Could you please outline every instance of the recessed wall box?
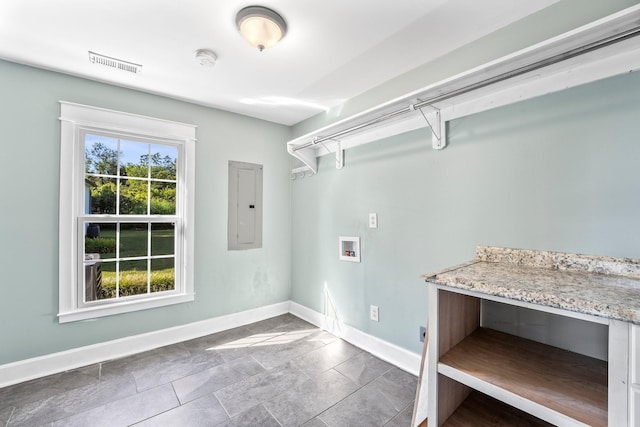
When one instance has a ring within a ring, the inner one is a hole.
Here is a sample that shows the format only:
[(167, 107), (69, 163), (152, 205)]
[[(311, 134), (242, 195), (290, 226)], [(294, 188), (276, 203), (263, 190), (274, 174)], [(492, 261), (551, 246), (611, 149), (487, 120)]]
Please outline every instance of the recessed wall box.
[(360, 262), (360, 237), (339, 236), (339, 256), (340, 260), (354, 262)]

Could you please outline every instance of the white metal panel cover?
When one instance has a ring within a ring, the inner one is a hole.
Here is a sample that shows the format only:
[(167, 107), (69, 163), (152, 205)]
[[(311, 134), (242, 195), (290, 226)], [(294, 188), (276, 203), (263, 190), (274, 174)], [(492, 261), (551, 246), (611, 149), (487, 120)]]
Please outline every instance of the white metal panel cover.
[(228, 220), (228, 250), (235, 250), (252, 249), (262, 247), (262, 180), (263, 166), (257, 164), (229, 161), (229, 197)]

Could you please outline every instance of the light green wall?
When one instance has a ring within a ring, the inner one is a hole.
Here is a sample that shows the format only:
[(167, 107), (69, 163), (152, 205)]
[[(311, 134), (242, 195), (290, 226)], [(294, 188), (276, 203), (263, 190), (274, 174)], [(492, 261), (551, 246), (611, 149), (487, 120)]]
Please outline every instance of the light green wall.
[[(553, 5), (471, 43), (388, 81), (371, 90), (354, 97), (341, 105), (297, 124), (293, 128), (294, 136), (301, 136), (328, 124), (420, 89), (439, 81), (545, 40), (637, 4), (640, 0), (609, 0), (605, 1), (561, 0)], [(428, 52), (430, 43), (437, 44), (439, 40), (425, 40), (425, 52)]]
[[(350, 326), (419, 353), (418, 329), (427, 318), (427, 291), (420, 275), (472, 259), (477, 244), (640, 258), (640, 149), (638, 127), (640, 112), (640, 71), (449, 122), (449, 146), (441, 151), (432, 150), (429, 130), (421, 130), (347, 150), (344, 169), (336, 171), (333, 160), (323, 156), (317, 176), (293, 181), (292, 300), (325, 313), (325, 281), (341, 320)], [(362, 261), (359, 265), (338, 260), (338, 235), (360, 235), (362, 242)], [(380, 323), (368, 320), (368, 305), (379, 305)], [(379, 229), (367, 228), (368, 212), (378, 212)]]
[[(288, 174), (290, 161), (283, 144), (290, 136), (290, 129), (284, 126), (148, 94), (7, 62), (0, 61), (0, 134), (2, 150), (0, 198), (2, 205), (0, 228), (0, 264), (2, 269), (0, 308), (0, 364), (196, 321), (288, 300), (290, 291), (290, 196)], [(196, 179), (195, 302), (81, 322), (58, 324), (58, 240), (60, 113), (59, 100), (63, 100), (189, 123), (197, 124)], [(255, 250), (228, 252), (226, 247), (228, 159), (264, 164), (264, 248)]]

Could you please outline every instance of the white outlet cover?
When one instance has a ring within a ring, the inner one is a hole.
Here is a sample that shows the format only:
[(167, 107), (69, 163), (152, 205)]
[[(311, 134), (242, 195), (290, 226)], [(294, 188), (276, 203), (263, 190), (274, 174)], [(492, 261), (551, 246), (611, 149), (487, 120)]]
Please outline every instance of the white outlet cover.
[(376, 228), (378, 227), (377, 222), (377, 213), (369, 213), (369, 228)]
[(379, 321), (379, 307), (374, 305), (371, 305), (370, 308), (370, 319), (373, 321)]

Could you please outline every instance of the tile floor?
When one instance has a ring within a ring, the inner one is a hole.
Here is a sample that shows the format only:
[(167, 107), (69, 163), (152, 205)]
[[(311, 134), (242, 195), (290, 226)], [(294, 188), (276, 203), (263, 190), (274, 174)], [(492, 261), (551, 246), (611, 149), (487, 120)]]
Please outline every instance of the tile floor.
[(110, 361), (0, 389), (0, 426), (109, 426), (257, 426), (261, 427), (296, 426), (315, 427), (338, 426), (410, 426), (417, 378), (293, 316), (288, 314), (234, 329), (120, 359)]

